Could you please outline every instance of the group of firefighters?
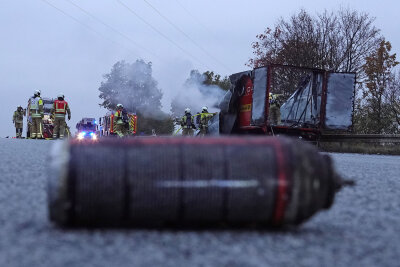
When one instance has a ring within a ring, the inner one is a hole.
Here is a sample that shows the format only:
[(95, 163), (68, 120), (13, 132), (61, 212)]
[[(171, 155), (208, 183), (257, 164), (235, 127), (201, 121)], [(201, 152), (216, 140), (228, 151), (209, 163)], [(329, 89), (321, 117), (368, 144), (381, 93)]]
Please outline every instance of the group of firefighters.
[(208, 134), (209, 121), (213, 116), (217, 114), (218, 113), (209, 113), (207, 107), (203, 107), (201, 113), (199, 113), (193, 116), (190, 109), (188, 108), (185, 109), (185, 113), (183, 117), (181, 119), (180, 123), (182, 131), (182, 135), (187, 136), (193, 136), (194, 134), (194, 130), (196, 130), (197, 129), (194, 121), (195, 117), (199, 123), (198, 124), (199, 130), (199, 134), (200, 136), (204, 136)]
[[(181, 118), (180, 123), (182, 131), (182, 135), (187, 136), (194, 136), (194, 130), (197, 129), (195, 122), (195, 118), (199, 117), (198, 123), (199, 129), (199, 135), (204, 136), (208, 134), (208, 128), (209, 120), (218, 113), (209, 113), (207, 107), (203, 107), (202, 112), (197, 114), (193, 116), (189, 108), (186, 108), (184, 116)], [(124, 108), (122, 104), (117, 104), (116, 109), (114, 116), (114, 121), (115, 125), (114, 131), (119, 137), (123, 137), (128, 135), (129, 130), (128, 115)]]
[[(13, 116), (13, 120), (16, 130), (16, 138), (22, 138), (23, 118), (27, 111), (31, 118), (30, 133), (30, 139), (40, 139), (44, 138), (43, 133), (43, 120), (44, 115), (43, 106), (43, 102), (40, 90), (36, 90), (28, 102), (28, 108), (26, 112), (21, 106), (18, 106)], [(196, 129), (195, 118), (198, 123), (200, 137), (208, 134), (209, 120), (218, 113), (209, 113), (207, 107), (203, 107), (201, 112), (193, 116), (190, 109), (186, 108), (183, 116), (180, 121), (183, 136), (193, 136)], [(71, 112), (67, 102), (64, 99), (64, 94), (59, 94), (54, 102), (51, 110), (51, 114), (53, 119), (53, 139), (59, 138), (61, 139), (65, 137), (66, 125), (65, 116), (68, 115), (68, 120), (71, 120)], [(115, 124), (115, 133), (120, 137), (127, 136), (129, 131), (128, 115), (122, 104), (117, 104), (114, 116)], [(270, 104), (270, 122), (274, 125), (280, 125), (280, 106), (277, 100), (277, 95), (270, 94), (269, 98)]]
[[(27, 116), (31, 118), (31, 122), (29, 126), (28, 124), (30, 134), (29, 138), (34, 139), (44, 139), (43, 129), (44, 130), (43, 124), (44, 110), (44, 106), (40, 90), (36, 90), (33, 96), (29, 98), (27, 110), (23, 110), (22, 106), (18, 106), (13, 116), (13, 122), (15, 126), (16, 130), (16, 138), (22, 138), (23, 118), (27, 112)], [(59, 137), (60, 139), (64, 138), (67, 125), (66, 126), (65, 116), (68, 115), (68, 120), (72, 119), (71, 118), (71, 112), (67, 102), (64, 99), (64, 94), (59, 94), (54, 102), (50, 113), (52, 117), (53, 121), (53, 138), (55, 139)]]

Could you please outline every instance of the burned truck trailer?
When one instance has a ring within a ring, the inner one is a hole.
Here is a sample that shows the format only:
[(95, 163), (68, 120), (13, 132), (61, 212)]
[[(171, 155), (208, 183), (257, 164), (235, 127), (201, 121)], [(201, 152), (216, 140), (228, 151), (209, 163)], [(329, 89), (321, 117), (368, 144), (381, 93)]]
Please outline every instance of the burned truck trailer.
[[(210, 128), (211, 133), (216, 134), (284, 134), (300, 136), (309, 139), (315, 139), (325, 133), (350, 132), (352, 128), (356, 77), (356, 73), (342, 73), (316, 69), (282, 65), (270, 65), (254, 69), (254, 70), (237, 73), (230, 76), (232, 86), (220, 103), (220, 116), (215, 118)], [(280, 106), (280, 119), (279, 123), (271, 121), (270, 107), (271, 103), (271, 94), (278, 99)]]

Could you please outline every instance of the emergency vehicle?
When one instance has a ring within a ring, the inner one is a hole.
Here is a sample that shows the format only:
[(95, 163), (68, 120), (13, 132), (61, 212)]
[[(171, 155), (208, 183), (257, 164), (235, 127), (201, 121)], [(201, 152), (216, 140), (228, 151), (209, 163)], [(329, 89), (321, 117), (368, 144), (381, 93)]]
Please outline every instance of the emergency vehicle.
[[(100, 118), (99, 119), (98, 123), (96, 126), (96, 132), (99, 137), (108, 136), (112, 136), (116, 135), (115, 130), (115, 124), (114, 117), (115, 112), (109, 112), (104, 116)], [(132, 136), (136, 135), (137, 131), (137, 117), (136, 113), (128, 113), (129, 129), (129, 135)]]
[(98, 136), (97, 132), (96, 134), (96, 129), (97, 121), (94, 119), (96, 118), (82, 118), (76, 125), (77, 132), (76, 134), (76, 138), (80, 140), (85, 139), (97, 140)]

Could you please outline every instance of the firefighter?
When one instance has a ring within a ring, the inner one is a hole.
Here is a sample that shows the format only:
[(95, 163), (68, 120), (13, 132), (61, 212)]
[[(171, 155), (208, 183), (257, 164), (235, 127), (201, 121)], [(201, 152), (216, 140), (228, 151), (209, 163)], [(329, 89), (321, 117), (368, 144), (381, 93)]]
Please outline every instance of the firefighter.
[(202, 136), (204, 136), (208, 134), (208, 123), (211, 118), (218, 113), (208, 113), (208, 108), (203, 106), (202, 111), (200, 114), (200, 123), (199, 125), (200, 131), (199, 135)]
[(23, 110), (22, 106), (18, 106), (16, 111), (14, 112), (13, 117), (13, 122), (15, 126), (16, 130), (16, 138), (22, 138), (23, 122), (23, 117), (25, 114), (24, 110)]
[(44, 116), (43, 105), (43, 101), (41, 97), (40, 98), (41, 92), (40, 90), (36, 90), (34, 93), (33, 98), (32, 96), (29, 100), (28, 107), (29, 116), (31, 117), (32, 122), (30, 132), (30, 137), (33, 139), (41, 139), (43, 136), (43, 123), (42, 119)]
[(278, 99), (279, 95), (271, 93), (269, 93), (269, 105), (270, 103), (269, 112), (269, 123), (272, 125), (280, 125), (281, 123), (280, 105)]
[(194, 129), (196, 129), (194, 122), (194, 118), (191, 114), (191, 110), (188, 108), (186, 108), (185, 111), (185, 115), (181, 118), (181, 122), (180, 123), (182, 127), (182, 135), (185, 136), (193, 136), (194, 134)]
[(65, 116), (68, 112), (68, 120), (72, 119), (71, 118), (71, 112), (68, 104), (64, 99), (64, 95), (60, 93), (57, 97), (57, 100), (54, 101), (53, 106), (51, 112), (54, 118), (53, 125), (53, 138), (55, 139), (59, 136), (60, 140), (64, 138), (66, 127)]
[(115, 130), (115, 134), (116, 132), (120, 138), (127, 136), (129, 131), (129, 124), (128, 115), (124, 109), (123, 105), (121, 104), (117, 104), (117, 110), (114, 115), (114, 120)]

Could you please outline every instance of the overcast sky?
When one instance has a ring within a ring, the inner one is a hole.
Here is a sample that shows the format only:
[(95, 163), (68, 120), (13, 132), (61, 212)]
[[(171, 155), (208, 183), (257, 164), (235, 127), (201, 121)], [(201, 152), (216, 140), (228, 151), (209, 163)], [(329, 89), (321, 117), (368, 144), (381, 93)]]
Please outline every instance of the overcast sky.
[[(392, 43), (394, 52), (400, 52), (400, 37), (398, 17), (400, 4), (394, 0), (356, 0), (348, 1), (336, 0), (324, 1), (302, 0), (283, 0), (277, 1), (255, 0), (239, 1), (231, 0), (120, 0), (126, 7), (115, 0), (45, 0), (57, 8), (52, 7), (43, 0), (0, 0), (0, 88), (1, 92), (0, 137), (15, 135), (15, 129), (12, 123), (12, 114), (18, 105), (25, 107), (28, 99), (36, 89), (41, 89), (43, 97), (55, 97), (59, 93), (64, 93), (72, 111), (72, 120), (68, 123), (74, 130), (76, 122), (83, 117), (99, 117), (107, 111), (99, 108), (98, 87), (103, 79), (102, 75), (108, 73), (115, 62), (123, 59), (130, 62), (140, 58), (153, 63), (153, 75), (164, 93), (163, 102), (163, 109), (169, 112), (169, 105), (177, 90), (188, 76), (191, 69), (212, 70), (222, 75), (227, 75), (248, 69), (245, 64), (252, 55), (251, 43), (256, 40), (255, 36), (263, 31), (268, 26), (272, 27), (279, 17), (287, 18), (302, 8), (313, 14), (325, 10), (336, 10), (341, 7), (347, 7), (368, 13), (376, 18), (375, 25), (382, 30), (382, 34)], [(74, 3), (100, 20), (94, 19), (69, 2)], [(160, 14), (176, 26), (171, 26)], [(142, 19), (136, 16), (131, 12), (136, 12)]]

